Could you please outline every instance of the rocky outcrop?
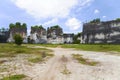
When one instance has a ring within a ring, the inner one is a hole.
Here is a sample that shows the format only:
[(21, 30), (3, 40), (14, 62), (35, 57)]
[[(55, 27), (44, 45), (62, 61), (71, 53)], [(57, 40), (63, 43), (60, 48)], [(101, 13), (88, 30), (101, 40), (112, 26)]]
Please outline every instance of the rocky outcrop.
[(64, 43), (63, 36), (63, 31), (61, 27), (57, 25), (55, 26), (49, 27), (47, 30), (47, 37), (48, 41), (47, 39), (48, 43), (56, 44), (59, 44)]
[(113, 21), (102, 22), (96, 23), (85, 23), (83, 26), (82, 38), (81, 42), (84, 43), (117, 43), (115, 44), (120, 43), (120, 21), (113, 20)]
[(3, 29), (5, 30), (0, 29), (0, 43), (6, 43), (9, 37), (9, 30), (7, 29)]
[(8, 40), (8, 42), (14, 42), (14, 39), (13, 38), (15, 34), (20, 34), (22, 36), (24, 44), (25, 43), (27, 43), (27, 26), (24, 22), (21, 26), (21, 23), (17, 22), (15, 23), (17, 24), (12, 24), (12, 23), (9, 25), (10, 29), (10, 36)]
[(69, 44), (73, 43), (73, 40), (74, 34), (70, 33), (72, 34), (63, 34), (64, 42), (64, 43)]
[(30, 40), (31, 38), (31, 43), (47, 43), (47, 36), (46, 29), (45, 29), (41, 26), (32, 26), (31, 29)]

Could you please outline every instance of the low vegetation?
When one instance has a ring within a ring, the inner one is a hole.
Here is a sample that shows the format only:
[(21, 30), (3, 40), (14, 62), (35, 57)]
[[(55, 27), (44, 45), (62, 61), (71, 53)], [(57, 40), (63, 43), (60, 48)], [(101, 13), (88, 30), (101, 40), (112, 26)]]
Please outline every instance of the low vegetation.
[[(0, 73), (2, 73), (6, 72), (7, 74), (0, 75), (0, 80), (21, 80), (26, 76), (22, 75), (13, 75), (18, 73), (15, 72), (17, 71), (15, 70), (20, 69), (18, 65), (17, 67), (17, 63), (21, 62), (19, 63), (21, 64), (28, 65), (30, 64), (31, 66), (31, 63), (36, 63), (41, 62), (48, 59), (49, 58), (53, 56), (55, 56), (50, 52), (52, 52), (51, 50), (44, 48), (37, 48), (30, 45), (26, 45), (26, 44), (19, 46), (15, 44), (9, 43), (11, 44), (0, 44)], [(8, 77), (3, 77), (6, 76)], [(25, 64), (24, 62), (25, 60)]]
[(26, 46), (18, 46), (14, 44), (0, 44), (0, 58), (5, 57), (13, 57), (17, 55), (18, 54), (40, 54), (44, 51), (47, 53), (52, 51), (45, 48), (36, 48), (32, 49), (34, 48), (29, 48)]
[(26, 77), (25, 75), (21, 74), (19, 75), (14, 75), (6, 77), (5, 77), (2, 79), (0, 80), (21, 80)]
[(48, 47), (53, 47), (53, 48), (57, 47), (68, 48), (72, 48), (80, 50), (91, 51), (105, 52), (115, 51), (120, 52), (120, 45), (108, 44), (31, 44), (34, 45)]
[(68, 70), (66, 65), (64, 65), (64, 69), (61, 73), (65, 75), (68, 75), (72, 73)]
[(30, 58), (27, 60), (33, 63), (36, 63), (44, 61), (43, 60), (43, 59), (40, 55), (39, 57), (31, 58)]
[(79, 63), (92, 66), (96, 66), (98, 63), (99, 62), (88, 60), (90, 59), (83, 58), (82, 55), (78, 54), (72, 54), (73, 58), (76, 58), (74, 59), (78, 60)]
[(23, 39), (21, 35), (17, 34), (14, 35), (15, 44), (20, 45), (23, 43)]
[(61, 47), (66, 48), (74, 48), (79, 50), (92, 51), (105, 52), (111, 51), (115, 51), (120, 52), (120, 45), (106, 44), (64, 44), (66, 45), (61, 45)]
[(37, 55), (37, 56), (33, 58), (29, 58), (28, 61), (34, 63), (42, 62), (45, 61), (46, 56), (47, 57), (51, 57), (55, 55), (54, 54), (50, 54), (49, 52), (49, 54), (44, 52), (41, 53), (43, 54)]

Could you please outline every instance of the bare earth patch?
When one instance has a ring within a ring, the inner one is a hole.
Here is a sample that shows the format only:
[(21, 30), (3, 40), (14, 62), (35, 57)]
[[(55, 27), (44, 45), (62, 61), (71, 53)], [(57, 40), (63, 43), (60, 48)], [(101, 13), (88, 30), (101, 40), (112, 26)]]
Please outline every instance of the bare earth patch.
[[(108, 55), (102, 52), (98, 52), (84, 51), (79, 51), (71, 49), (65, 49), (61, 48), (57, 47), (59, 48), (48, 48), (54, 51), (55, 56), (54, 56), (46, 61), (47, 62), (41, 63), (34, 63), (30, 64), (25, 60), (24, 59), (16, 61), (16, 64), (13, 66), (16, 66), (15, 73), (19, 74), (23, 74), (30, 78), (26, 79), (27, 80), (120, 80), (120, 56), (110, 55)], [(82, 57), (89, 59), (93, 61), (99, 62), (100, 63), (94, 66), (87, 65), (81, 64), (76, 60), (72, 57), (72, 53), (73, 55), (74, 53), (78, 54), (83, 55)], [(5, 62), (7, 64), (11, 64), (13, 63)], [(1, 71), (0, 75), (3, 74)], [(14, 60), (13, 62), (15, 62)], [(5, 75), (5, 72), (4, 73)]]

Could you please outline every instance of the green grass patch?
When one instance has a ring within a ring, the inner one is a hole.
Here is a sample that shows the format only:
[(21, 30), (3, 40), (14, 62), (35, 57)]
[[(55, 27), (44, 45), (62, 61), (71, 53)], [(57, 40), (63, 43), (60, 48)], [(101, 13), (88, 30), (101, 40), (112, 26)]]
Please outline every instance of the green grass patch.
[(27, 45), (22, 46), (18, 46), (14, 44), (0, 44), (0, 58), (3, 57), (13, 57), (18, 54), (39, 54), (44, 51), (45, 52), (50, 52), (52, 51), (45, 48), (32, 48), (28, 47), (30, 48), (26, 47), (29, 45), (25, 46)]
[(115, 51), (120, 52), (120, 45), (106, 44), (64, 44), (66, 45), (61, 45), (61, 47), (66, 48), (74, 48), (80, 50), (93, 51), (106, 52), (111, 51)]
[(79, 63), (92, 66), (96, 66), (98, 63), (99, 62), (88, 60), (90, 59), (83, 58), (82, 55), (78, 54), (72, 54), (73, 58), (76, 58), (74, 59), (78, 60)]
[(0, 80), (21, 80), (26, 77), (26, 76), (22, 74), (20, 75), (13, 75), (8, 77), (4, 77), (3, 79)]
[(28, 59), (28, 61), (33, 62), (31, 63), (36, 63), (44, 61), (42, 60), (44, 59), (40, 56), (38, 57)]
[(74, 48), (79, 50), (92, 51), (105, 52), (111, 51), (115, 51), (120, 52), (120, 45), (108, 44), (31, 44), (29, 45), (38, 46), (49, 47), (53, 47), (53, 48), (57, 47), (68, 48)]
[(43, 62), (46, 57), (51, 57), (55, 55), (53, 54), (43, 52), (40, 54), (35, 55), (38, 57), (30, 58), (29, 57), (28, 61), (34, 63)]
[(29, 45), (33, 46), (37, 46), (50, 47), (55, 48), (61, 45), (64, 45), (62, 44), (29, 44)]

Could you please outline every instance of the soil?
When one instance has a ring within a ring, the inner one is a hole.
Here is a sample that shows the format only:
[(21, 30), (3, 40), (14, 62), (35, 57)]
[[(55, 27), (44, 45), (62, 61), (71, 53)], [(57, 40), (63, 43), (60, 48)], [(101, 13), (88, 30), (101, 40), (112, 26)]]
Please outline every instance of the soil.
[[(120, 56), (113, 55), (109, 54), (107, 54), (104, 52), (99, 52), (85, 51), (81, 51), (73, 49), (66, 49), (58, 47), (56, 48), (47, 48), (53, 50), (54, 56), (46, 61), (47, 62), (40, 63), (30, 64), (26, 61), (22, 61), (23, 59), (21, 58), (22, 60), (18, 60), (16, 64), (14, 65), (17, 65), (17, 69), (14, 71), (18, 74), (24, 74), (29, 77), (23, 80), (120, 80)], [(91, 60), (99, 62), (99, 64), (95, 66), (91, 66), (78, 63), (78, 61), (73, 58), (71, 54), (79, 54), (83, 55), (84, 58), (87, 58)], [(12, 62), (11, 63), (12, 65)]]

